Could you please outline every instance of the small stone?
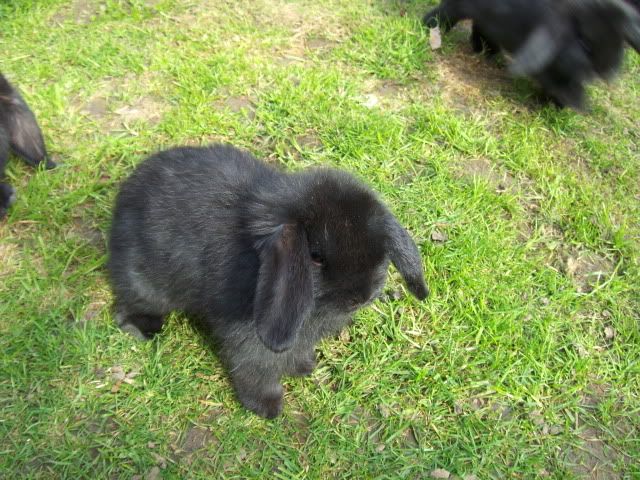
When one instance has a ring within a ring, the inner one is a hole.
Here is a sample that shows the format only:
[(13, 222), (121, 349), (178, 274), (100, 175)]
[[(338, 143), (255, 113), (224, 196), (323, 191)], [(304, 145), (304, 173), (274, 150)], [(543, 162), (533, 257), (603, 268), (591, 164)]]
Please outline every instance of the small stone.
[(589, 357), (589, 353), (587, 349), (582, 344), (578, 344), (576, 345), (575, 346), (578, 354), (581, 358), (585, 358)]
[(450, 472), (444, 469), (435, 469), (430, 473), (430, 477), (436, 479), (449, 479), (451, 474), (450, 473)]
[(537, 426), (541, 426), (545, 425), (544, 417), (543, 416), (540, 410), (533, 410), (529, 415), (530, 418), (533, 423)]
[(343, 329), (339, 336), (340, 341), (344, 343), (348, 343), (350, 340), (350, 334), (348, 330), (347, 329)]
[(483, 400), (479, 398), (473, 398), (471, 401), (471, 406), (472, 410), (476, 411), (482, 409), (484, 404)]
[(435, 230), (431, 235), (431, 239), (433, 242), (442, 243), (446, 242), (448, 239), (448, 235), (445, 233)]
[(154, 466), (147, 474), (145, 478), (145, 480), (160, 480), (162, 477), (160, 472), (160, 468), (158, 466)]
[(373, 94), (368, 94), (364, 96), (362, 103), (364, 107), (371, 108), (375, 107), (380, 103), (377, 96)]
[(441, 48), (442, 42), (441, 33), (439, 27), (435, 27), (430, 29), (429, 34), (429, 43), (432, 50), (436, 50)]
[(151, 452), (151, 453), (155, 460), (157, 464), (161, 469), (165, 469), (167, 465), (166, 460), (165, 458), (160, 455), (156, 454), (155, 452)]
[(123, 368), (120, 366), (115, 366), (111, 368), (111, 374), (112, 380), (117, 381), (121, 381), (125, 378), (125, 374)]
[(616, 334), (614, 327), (608, 326), (604, 329), (605, 338), (608, 340), (610, 340), (614, 338)]

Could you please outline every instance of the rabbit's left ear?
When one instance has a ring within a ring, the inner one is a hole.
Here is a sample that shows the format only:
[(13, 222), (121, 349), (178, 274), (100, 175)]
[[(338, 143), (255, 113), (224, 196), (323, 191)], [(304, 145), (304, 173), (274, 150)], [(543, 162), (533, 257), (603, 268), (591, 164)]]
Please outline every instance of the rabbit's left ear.
[(45, 160), (48, 169), (55, 167), (55, 163), (48, 159), (42, 134), (35, 117), (26, 103), (19, 94), (9, 83), (4, 76), (0, 73), (0, 89), (6, 96), (0, 100), (6, 103), (4, 110), (5, 120), (8, 128), (10, 144), (14, 151), (28, 163), (35, 166)]
[(387, 229), (387, 249), (391, 261), (400, 273), (404, 279), (410, 292), (417, 298), (422, 300), (427, 297), (429, 292), (424, 279), (421, 255), (416, 245), (408, 233), (391, 213), (388, 213), (385, 220), (385, 225)]
[(555, 21), (550, 23), (542, 25), (533, 30), (523, 45), (514, 54), (513, 61), (509, 67), (509, 71), (516, 76), (524, 76), (534, 74), (542, 70), (555, 58), (561, 47), (561, 31)]
[(253, 313), (258, 335), (265, 346), (276, 353), (290, 349), (295, 341), (300, 328), (311, 312), (313, 305), (313, 288), (307, 238), (303, 228), (298, 225), (281, 225), (259, 245), (260, 264)]

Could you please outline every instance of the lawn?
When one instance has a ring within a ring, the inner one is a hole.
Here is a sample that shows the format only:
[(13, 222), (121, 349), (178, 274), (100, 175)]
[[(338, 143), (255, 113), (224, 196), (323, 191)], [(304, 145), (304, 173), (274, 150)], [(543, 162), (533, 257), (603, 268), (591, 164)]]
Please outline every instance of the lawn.
[[(640, 468), (640, 56), (628, 51), (621, 76), (611, 84), (595, 84), (589, 113), (579, 114), (542, 104), (530, 82), (510, 80), (501, 66), (471, 54), (464, 25), (445, 37), (442, 49), (433, 52), (419, 20), (430, 2), (390, 0), (5, 0), (0, 6), (0, 70), (20, 88), (38, 118), (58, 169), (35, 171), (13, 159), (7, 173), (19, 199), (0, 226), (0, 478), (129, 478), (420, 479), (436, 477), (491, 479), (639, 479)], [(422, 304), (409, 296), (394, 270), (382, 298), (358, 314), (352, 327), (318, 347), (319, 366), (310, 378), (287, 379), (284, 415), (269, 422), (240, 408), (215, 352), (182, 315), (174, 314), (157, 339), (142, 344), (116, 328), (105, 269), (105, 244), (116, 187), (146, 155), (168, 146), (229, 141), (288, 171), (321, 164), (347, 169), (377, 190), (419, 243), (432, 295)]]

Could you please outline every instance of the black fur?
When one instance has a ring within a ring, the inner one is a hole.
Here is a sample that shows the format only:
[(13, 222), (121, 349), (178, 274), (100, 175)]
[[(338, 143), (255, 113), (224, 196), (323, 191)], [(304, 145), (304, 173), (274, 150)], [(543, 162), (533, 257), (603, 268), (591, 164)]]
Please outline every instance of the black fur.
[(41, 131), (33, 114), (24, 100), (0, 72), (0, 219), (4, 217), (8, 208), (15, 199), (15, 191), (11, 186), (3, 181), (6, 164), (11, 150), (31, 165), (35, 166), (44, 161), (49, 169), (56, 165), (48, 159)]
[(626, 0), (627, 2), (628, 3), (634, 7), (639, 13), (640, 11), (640, 0)]
[(491, 54), (503, 49), (514, 57), (509, 70), (516, 75), (528, 75), (537, 80), (547, 94), (559, 104), (580, 109), (584, 104), (584, 84), (595, 77), (610, 78), (618, 69), (622, 59), (624, 41), (628, 42), (636, 51), (640, 51), (640, 15), (621, 0), (444, 0), (440, 5), (425, 15), (424, 22), (429, 27), (439, 23), (445, 32), (462, 19), (470, 19), (474, 22), (471, 40), (474, 51), (478, 52), (484, 48)]
[(278, 416), (282, 407), (282, 375), (308, 375), (315, 366), (314, 345), (322, 338), (339, 332), (357, 309), (373, 301), (383, 288), (390, 260), (406, 280), (409, 290), (421, 300), (427, 296), (419, 251), (405, 230), (371, 190), (346, 173), (328, 169), (312, 170), (294, 174), (281, 173), (232, 146), (215, 145), (204, 148), (181, 147), (155, 154), (141, 164), (121, 188), (116, 203), (109, 245), (109, 266), (119, 326), (141, 337), (149, 337), (161, 329), (163, 316), (176, 309), (201, 317), (220, 346), (219, 352), (228, 367), (238, 398), (245, 407), (267, 418)]

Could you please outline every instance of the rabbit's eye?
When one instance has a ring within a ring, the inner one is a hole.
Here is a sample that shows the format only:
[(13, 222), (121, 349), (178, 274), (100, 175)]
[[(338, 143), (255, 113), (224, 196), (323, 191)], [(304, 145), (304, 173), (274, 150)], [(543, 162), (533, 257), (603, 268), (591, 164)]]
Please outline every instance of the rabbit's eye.
[(324, 266), (325, 264), (325, 260), (321, 253), (320, 252), (315, 250), (311, 250), (310, 254), (312, 262), (316, 265), (319, 266)]

